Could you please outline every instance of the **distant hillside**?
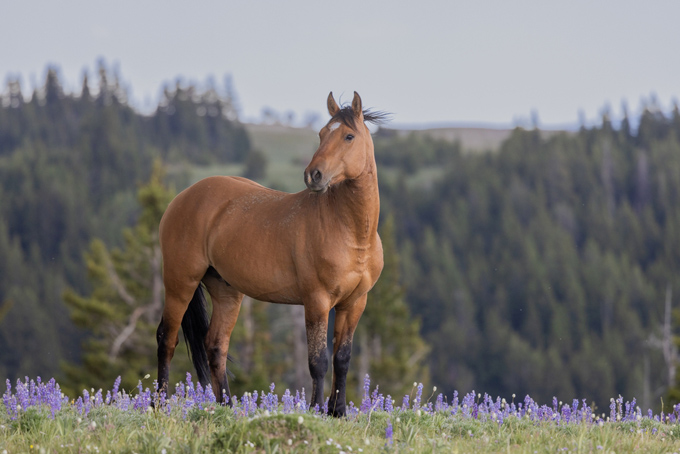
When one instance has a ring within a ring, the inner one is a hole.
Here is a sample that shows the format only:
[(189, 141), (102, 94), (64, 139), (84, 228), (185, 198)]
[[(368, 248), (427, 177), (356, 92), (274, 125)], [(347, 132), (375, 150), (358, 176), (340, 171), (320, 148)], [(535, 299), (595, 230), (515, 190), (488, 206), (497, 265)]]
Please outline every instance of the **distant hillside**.
[[(425, 135), (437, 140), (444, 140), (448, 142), (454, 142), (458, 141), (464, 151), (498, 151), (502, 143), (509, 138), (513, 130), (509, 129), (474, 127), (436, 127), (438, 128), (416, 129), (392, 129), (389, 131), (395, 131), (399, 137), (407, 136), (412, 133), (419, 135)], [(562, 131), (554, 130), (541, 130), (541, 136), (545, 140)]]
[[(254, 148), (259, 149), (269, 156), (272, 162), (290, 162), (291, 159), (300, 158), (308, 159), (315, 150), (318, 143), (318, 131), (310, 128), (298, 128), (282, 125), (246, 124), (245, 127), (250, 135)], [(389, 135), (395, 134), (399, 137), (404, 137), (412, 134), (428, 136), (436, 140), (443, 140), (449, 142), (459, 142), (464, 151), (496, 151), (500, 149), (502, 143), (511, 136), (513, 129), (484, 127), (436, 127), (423, 129), (383, 128), (383, 132)], [(563, 131), (557, 130), (541, 130), (541, 137), (545, 140)]]

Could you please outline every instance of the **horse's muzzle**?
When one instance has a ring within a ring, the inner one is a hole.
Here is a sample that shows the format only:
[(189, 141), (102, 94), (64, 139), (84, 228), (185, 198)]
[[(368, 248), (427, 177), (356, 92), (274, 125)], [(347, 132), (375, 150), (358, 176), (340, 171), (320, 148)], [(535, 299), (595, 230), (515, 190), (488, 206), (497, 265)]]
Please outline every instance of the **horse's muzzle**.
[(323, 173), (317, 168), (315, 169), (305, 170), (304, 175), (304, 180), (306, 185), (311, 191), (316, 192), (322, 192), (326, 190), (328, 186), (328, 180), (324, 178)]

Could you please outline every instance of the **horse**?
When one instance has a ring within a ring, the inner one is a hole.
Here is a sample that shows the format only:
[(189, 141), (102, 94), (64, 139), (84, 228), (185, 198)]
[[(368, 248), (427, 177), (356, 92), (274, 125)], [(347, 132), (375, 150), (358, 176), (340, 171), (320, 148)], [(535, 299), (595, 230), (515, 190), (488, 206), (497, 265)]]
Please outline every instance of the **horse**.
[[(244, 295), (270, 303), (303, 305), (308, 349), (308, 366), (313, 383), (311, 407), (323, 408), (324, 378), (328, 368), (327, 339), (329, 311), (335, 309), (333, 341), (333, 378), (327, 413), (342, 417), (346, 411), (346, 379), (350, 361), (353, 335), (367, 302), (367, 294), (376, 282), (383, 268), (383, 250), (377, 230), (380, 206), (377, 174), (373, 142), (365, 122), (380, 123), (388, 114), (363, 110), (360, 96), (355, 92), (351, 105), (339, 106), (330, 92), (326, 101), (331, 120), (319, 131), (320, 144), (304, 172), (305, 189), (296, 193), (279, 192), (239, 176), (214, 176), (203, 179), (178, 194), (169, 205), (160, 222), (159, 234), (163, 263), (165, 302), (161, 320), (157, 330), (158, 392), (167, 392), (170, 362), (178, 342), (178, 332), (181, 324), (200, 383), (206, 386), (210, 383), (218, 402), (231, 404), (226, 365), (230, 340)], [(203, 285), (212, 299), (212, 317), (208, 320)]]

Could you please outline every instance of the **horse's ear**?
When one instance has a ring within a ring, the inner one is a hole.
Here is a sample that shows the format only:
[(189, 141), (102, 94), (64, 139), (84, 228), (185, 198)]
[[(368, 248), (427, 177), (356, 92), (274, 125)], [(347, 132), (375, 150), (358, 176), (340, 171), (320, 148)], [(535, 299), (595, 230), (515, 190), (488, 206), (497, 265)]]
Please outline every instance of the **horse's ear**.
[(327, 106), (329, 114), (330, 114), (332, 118), (340, 109), (338, 105), (334, 99), (333, 96), (332, 92), (330, 92), (327, 99)]
[(352, 103), (352, 109), (355, 116), (359, 119), (363, 121), (363, 117), (362, 102), (360, 97), (358, 93), (355, 91), (354, 93), (354, 97)]

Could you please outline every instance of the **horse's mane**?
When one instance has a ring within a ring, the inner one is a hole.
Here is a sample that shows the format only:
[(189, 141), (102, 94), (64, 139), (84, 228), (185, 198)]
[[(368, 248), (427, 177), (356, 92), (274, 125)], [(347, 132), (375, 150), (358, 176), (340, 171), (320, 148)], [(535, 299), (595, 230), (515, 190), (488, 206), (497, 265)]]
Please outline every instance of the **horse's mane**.
[[(338, 121), (353, 129), (356, 129), (356, 124), (355, 122), (356, 118), (353, 110), (350, 105), (345, 105), (331, 118), (330, 122)], [(363, 110), (364, 121), (367, 122), (378, 125), (384, 124), (391, 119), (391, 114), (383, 111), (373, 111), (369, 109)]]

